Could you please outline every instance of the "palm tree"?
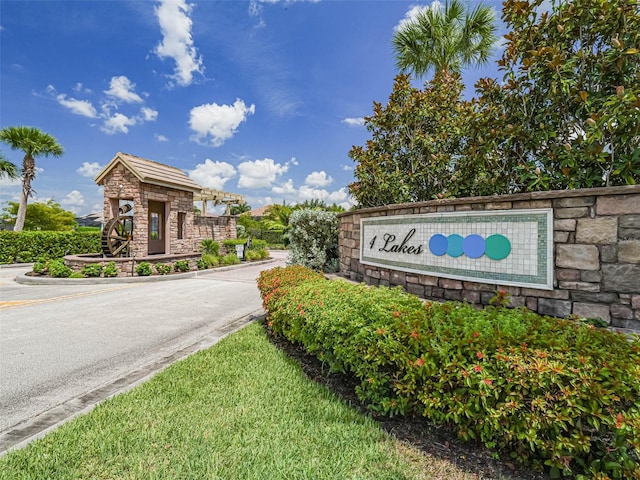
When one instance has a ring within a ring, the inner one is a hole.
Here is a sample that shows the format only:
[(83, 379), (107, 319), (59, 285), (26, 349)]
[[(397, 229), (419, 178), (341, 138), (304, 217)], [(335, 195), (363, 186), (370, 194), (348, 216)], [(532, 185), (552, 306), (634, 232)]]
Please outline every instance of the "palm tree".
[(286, 232), (288, 230), (290, 217), (293, 212), (293, 208), (287, 205), (286, 205), (284, 201), (282, 205), (276, 204), (269, 206), (266, 210), (266, 218), (262, 220), (262, 222), (266, 229)]
[(22, 171), (22, 189), (19, 207), (14, 228), (14, 231), (21, 231), (24, 226), (28, 197), (31, 196), (32, 190), (31, 183), (35, 177), (36, 171), (35, 158), (42, 156), (47, 157), (51, 155), (55, 157), (60, 157), (63, 153), (63, 148), (59, 145), (54, 137), (35, 128), (23, 126), (17, 127), (9, 127), (0, 131), (0, 140), (8, 145), (14, 150), (20, 150), (24, 152)]
[(14, 180), (20, 177), (17, 166), (11, 162), (5, 159), (3, 155), (0, 152), (0, 178), (4, 178), (5, 176), (10, 179)]
[(487, 64), (489, 60), (493, 44), (497, 41), (494, 10), (490, 7), (478, 4), (472, 12), (465, 11), (461, 0), (447, 0), (443, 10), (440, 3), (436, 1), (429, 7), (419, 12), (416, 18), (402, 25), (396, 32), (392, 40), (398, 69), (404, 72), (412, 72), (419, 78), (426, 74), (433, 67), (436, 73), (443, 72), (458, 72), (466, 66)]
[(251, 206), (250, 206), (246, 203), (242, 203), (235, 205), (231, 206), (230, 213), (232, 215), (239, 215), (243, 213), (251, 211)]

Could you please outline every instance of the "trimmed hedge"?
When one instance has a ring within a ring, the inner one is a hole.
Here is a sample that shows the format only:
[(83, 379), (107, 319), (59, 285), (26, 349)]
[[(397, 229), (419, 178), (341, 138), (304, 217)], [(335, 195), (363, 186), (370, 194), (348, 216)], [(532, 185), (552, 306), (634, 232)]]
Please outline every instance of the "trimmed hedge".
[(19, 232), (9, 231), (0, 231), (0, 263), (29, 263), (41, 258), (49, 259), (62, 257), (68, 254), (78, 254), (97, 253), (101, 251), (100, 232), (64, 232), (42, 231), (23, 231)]
[(494, 305), (482, 311), (463, 303), (426, 303), (398, 288), (375, 288), (338, 281), (330, 282), (299, 269), (288, 268), (263, 271), (258, 281), (269, 324), (275, 334), (283, 335), (327, 363), (332, 370), (352, 374), (360, 380), (357, 395), (373, 410), (387, 415), (420, 414), (439, 424), (454, 425), (461, 439), (474, 439), (536, 469), (546, 468), (552, 477), (583, 475), (592, 478), (640, 478), (640, 341), (584, 323), (541, 316), (525, 309), (506, 309), (507, 295), (499, 291)]
[[(235, 253), (235, 245), (245, 245), (247, 242), (247, 238), (243, 238), (241, 239), (231, 239), (223, 240), (222, 244), (228, 252), (232, 252)], [(251, 245), (248, 250), (258, 250), (267, 248), (267, 242), (264, 240), (252, 238)]]

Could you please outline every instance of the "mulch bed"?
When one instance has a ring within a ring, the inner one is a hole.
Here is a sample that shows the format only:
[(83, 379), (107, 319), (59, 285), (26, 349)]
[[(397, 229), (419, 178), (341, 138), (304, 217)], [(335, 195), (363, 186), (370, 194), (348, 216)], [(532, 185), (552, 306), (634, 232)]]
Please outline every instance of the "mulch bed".
[(374, 419), (389, 434), (431, 456), (449, 461), (461, 469), (477, 475), (481, 478), (507, 478), (515, 480), (540, 480), (549, 479), (547, 475), (529, 470), (507, 459), (496, 459), (493, 452), (477, 443), (465, 442), (458, 439), (455, 432), (450, 429), (433, 425), (422, 417), (409, 416), (392, 418), (378, 415), (368, 410), (364, 404), (360, 402), (355, 393), (355, 387), (358, 383), (354, 378), (343, 374), (329, 372), (328, 367), (312, 355), (306, 353), (303, 348), (289, 342), (286, 338), (274, 336), (271, 330), (263, 323), (270, 341), (288, 356), (296, 361), (310, 379), (325, 386), (344, 401)]

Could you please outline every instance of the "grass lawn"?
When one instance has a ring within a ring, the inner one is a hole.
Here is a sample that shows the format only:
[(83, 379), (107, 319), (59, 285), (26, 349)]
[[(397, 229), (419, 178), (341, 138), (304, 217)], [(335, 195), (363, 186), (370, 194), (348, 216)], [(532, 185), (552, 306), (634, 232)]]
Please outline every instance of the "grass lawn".
[(106, 401), (87, 414), (71, 421), (37, 441), (0, 459), (0, 479), (227, 479), (231, 480), (264, 479), (446, 479), (450, 480), (477, 479), (476, 475), (463, 472), (447, 462), (429, 457), (389, 437), (372, 421), (337, 399), (331, 392), (307, 379), (298, 365), (270, 343), (260, 325), (252, 324), (208, 350), (196, 354), (170, 367), (139, 387)]

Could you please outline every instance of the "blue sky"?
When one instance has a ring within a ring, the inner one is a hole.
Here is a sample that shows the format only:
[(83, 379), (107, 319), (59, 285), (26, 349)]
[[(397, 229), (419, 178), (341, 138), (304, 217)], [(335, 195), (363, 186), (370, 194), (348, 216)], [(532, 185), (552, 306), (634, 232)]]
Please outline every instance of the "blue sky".
[[(353, 162), (347, 155), (352, 145), (363, 145), (370, 136), (363, 124), (363, 117), (372, 113), (373, 101), (387, 102), (396, 72), (391, 42), (396, 27), (419, 8), (427, 8), (432, 2), (410, 1), (303, 1), (265, 0), (243, 1), (137, 1), (111, 0), (57, 1), (0, 0), (0, 127), (30, 125), (54, 136), (66, 151), (61, 158), (38, 158), (33, 201), (53, 200), (80, 215), (102, 211), (103, 194), (92, 178), (120, 151), (178, 167), (204, 187), (242, 194), (253, 208), (274, 203), (292, 204), (314, 198), (348, 207), (353, 203), (346, 186), (353, 181)], [(489, 66), (462, 74), (470, 96), (476, 79), (484, 76), (499, 77), (494, 61)], [(0, 179), (0, 209), (19, 198), (19, 184)], [(3, 156), (21, 166), (22, 154), (0, 144)], [(500, 18), (500, 1), (483, 2), (498, 9), (495, 17)]]

